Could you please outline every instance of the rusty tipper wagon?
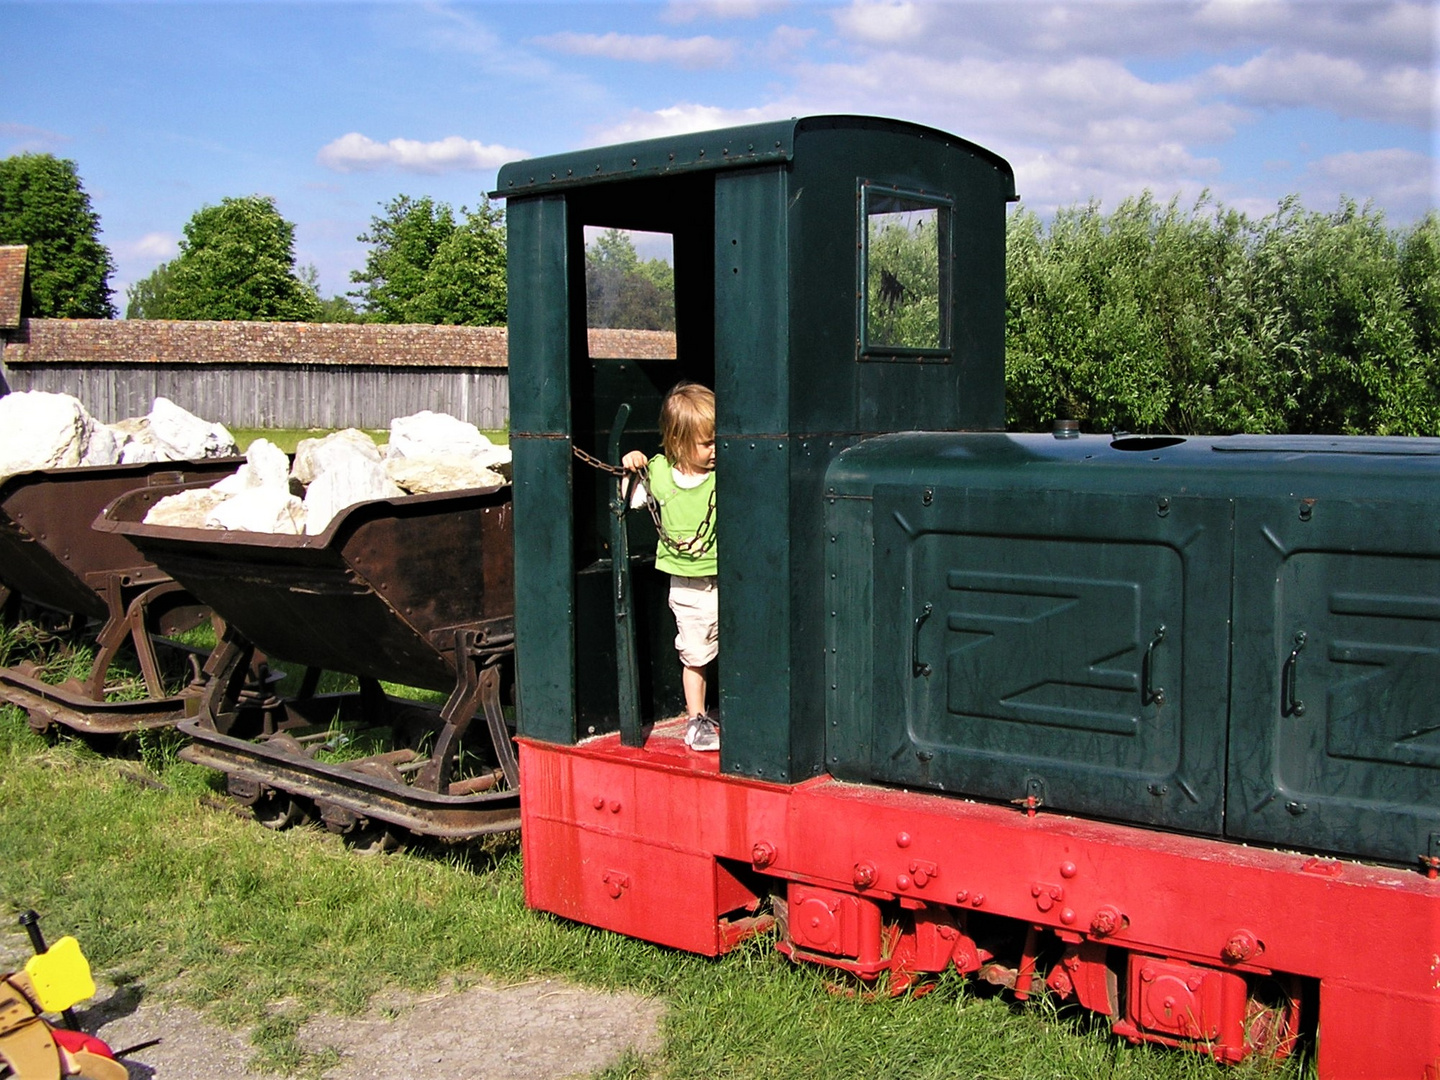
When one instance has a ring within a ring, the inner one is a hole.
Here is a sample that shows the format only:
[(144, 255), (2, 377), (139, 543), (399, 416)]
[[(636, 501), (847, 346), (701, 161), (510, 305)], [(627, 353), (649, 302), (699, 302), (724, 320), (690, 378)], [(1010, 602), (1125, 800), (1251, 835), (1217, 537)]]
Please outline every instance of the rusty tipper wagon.
[[(127, 537), (225, 618), (230, 629), (205, 667), (209, 678), (196, 715), (179, 726), (193, 740), (184, 757), (226, 772), (231, 792), (253, 806), (259, 819), (278, 828), (315, 809), (328, 826), (365, 846), (387, 846), (407, 832), (456, 841), (517, 827), (518, 775), (501, 699), (514, 649), (509, 487), (365, 501), (344, 510), (318, 535), (290, 536), (145, 525), (147, 508), (179, 488), (136, 490), (109, 506), (96, 528)], [(256, 703), (241, 699), (253, 649), (309, 668), (295, 698)], [(390, 730), (396, 749), (340, 763), (317, 760), (316, 751), (330, 739), (335, 720)], [(440, 713), (384, 694), (381, 679), (450, 694)], [(316, 694), (321, 670), (359, 676), (359, 694)], [(484, 765), (463, 779), (455, 775), (462, 747)], [(484, 713), (484, 729), (470, 727), (478, 707)]]
[[(774, 916), (784, 953), (896, 991), (951, 968), (1009, 986), (1022, 1001), (1039, 988), (1105, 1016), (1122, 1037), (1202, 1051), (1223, 1061), (1314, 1052), (1321, 1080), (1431, 1080), (1440, 1073), (1440, 665), (1440, 440), (1138, 438), (1004, 433), (1004, 216), (1015, 182), (1004, 159), (942, 131), (872, 117), (816, 117), (559, 155), (505, 166), (497, 182), (507, 207), (524, 871), (530, 905), (601, 927), (713, 956)], [(660, 394), (682, 377), (716, 389), (720, 755), (685, 748), (666, 635), (663, 591), (647, 561), (654, 535), (612, 527), (613, 479), (576, 460), (654, 447), (622, 421), (654, 417)], [(594, 358), (585, 347), (584, 227), (671, 233), (675, 256), (678, 360), (655, 364)]]
[[(5, 600), (22, 598), (65, 618), (100, 624), (92, 669), (84, 683), (48, 684), (28, 664), (0, 668), (0, 697), (25, 709), (37, 731), (55, 722), (88, 735), (110, 735), (172, 724), (183, 715), (183, 698), (166, 693), (152, 635), (175, 633), (198, 624), (206, 615), (194, 599), (123, 537), (94, 532), (90, 524), (108, 502), (133, 488), (219, 478), (235, 470), (236, 458), (196, 462), (167, 462), (51, 469), (17, 474), (0, 481), (0, 592)], [(139, 700), (107, 701), (105, 690), (109, 667), (126, 644), (132, 646), (145, 681), (147, 695)]]

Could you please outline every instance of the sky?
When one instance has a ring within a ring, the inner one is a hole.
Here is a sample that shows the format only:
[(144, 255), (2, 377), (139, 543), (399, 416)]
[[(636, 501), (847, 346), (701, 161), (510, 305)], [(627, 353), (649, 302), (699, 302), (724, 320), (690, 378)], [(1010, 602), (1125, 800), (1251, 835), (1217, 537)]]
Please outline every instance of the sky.
[(1334, 212), (1343, 196), (1372, 205), (1399, 229), (1438, 205), (1437, 50), (1440, 26), (1435, 3), (1372, 0), (954, 0), (950, 2), (713, 0), (636, 3), (18, 3), (0, 0), (0, 156), (42, 151), (75, 161), (118, 269), (111, 283), (122, 312), (126, 289), (176, 253), (191, 214), (228, 196), (269, 195), (296, 228), (297, 263), (317, 269), (322, 296), (346, 292), (368, 249), (358, 238), (385, 204), (401, 194), (473, 207), (493, 188), (498, 167), (507, 161), (640, 138), (804, 115), (845, 112), (895, 117), (950, 131), (999, 153), (1013, 164), (1022, 206), (1042, 214), (1094, 200), (1106, 211), (1146, 190), (1188, 208), (1205, 192), (1221, 204), (1262, 218), (1293, 193), (1309, 211)]

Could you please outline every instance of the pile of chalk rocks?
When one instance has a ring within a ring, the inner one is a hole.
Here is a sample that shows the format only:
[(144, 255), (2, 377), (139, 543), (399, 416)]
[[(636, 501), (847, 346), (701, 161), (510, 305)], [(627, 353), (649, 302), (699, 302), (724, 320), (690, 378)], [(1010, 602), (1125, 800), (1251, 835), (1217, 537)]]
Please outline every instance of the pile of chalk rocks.
[(70, 395), (35, 391), (16, 391), (0, 397), (0, 477), (44, 469), (208, 458), (233, 455), (239, 452), (229, 432), (220, 424), (207, 423), (165, 398), (156, 398), (148, 415), (106, 425), (94, 419), (78, 399)]
[[(319, 534), (343, 508), (365, 500), (502, 485), (509, 481), (510, 449), (494, 445), (473, 425), (444, 414), (426, 411), (392, 421), (388, 445), (380, 447), (366, 433), (351, 428), (299, 443), (293, 465), (284, 452), (266, 439), (255, 440), (237, 472), (211, 487), (191, 490), (160, 500), (145, 517), (146, 524), (293, 534)], [(238, 455), (237, 445), (225, 426), (200, 419), (164, 397), (157, 397), (148, 415), (107, 425), (94, 419), (79, 400), (69, 395), (27, 390), (0, 396), (0, 477), (53, 468), (193, 460)]]
[(301, 535), (322, 533), (338, 513), (357, 502), (408, 495), (503, 486), (509, 481), (510, 449), (496, 446), (474, 426), (451, 416), (427, 411), (392, 421), (388, 444), (381, 448), (363, 431), (347, 429), (300, 442), (292, 463), (280, 449), (262, 438), (252, 443), (238, 472), (208, 488), (188, 490), (158, 501), (145, 517), (145, 524)]

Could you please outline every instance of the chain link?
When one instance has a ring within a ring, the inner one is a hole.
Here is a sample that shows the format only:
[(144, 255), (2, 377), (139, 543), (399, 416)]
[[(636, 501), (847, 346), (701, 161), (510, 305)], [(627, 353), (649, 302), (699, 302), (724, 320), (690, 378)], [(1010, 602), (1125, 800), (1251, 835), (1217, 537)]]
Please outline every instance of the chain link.
[[(662, 522), (660, 507), (650, 490), (647, 467), (634, 471), (644, 485), (646, 507), (650, 514), (659, 540), (677, 554), (698, 558), (708, 553), (715, 543), (716, 538), (713, 527), (715, 507), (715, 490), (713, 486), (710, 493), (706, 513), (693, 536), (682, 539), (676, 538), (666, 530)], [(602, 472), (621, 478), (631, 474), (632, 470), (610, 464), (572, 445), (573, 454), (579, 460)]]

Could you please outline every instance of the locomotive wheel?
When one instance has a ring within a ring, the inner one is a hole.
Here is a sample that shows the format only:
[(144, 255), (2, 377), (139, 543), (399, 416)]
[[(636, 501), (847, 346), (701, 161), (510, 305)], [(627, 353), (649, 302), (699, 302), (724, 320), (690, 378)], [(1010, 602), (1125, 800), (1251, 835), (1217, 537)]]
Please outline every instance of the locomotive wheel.
[(271, 789), (264, 792), (254, 803), (251, 808), (255, 819), (264, 827), (274, 830), (289, 828), (307, 822), (311, 817), (302, 801), (296, 799), (284, 792)]
[(344, 838), (346, 845), (357, 854), (366, 855), (376, 855), (398, 853), (405, 850), (407, 845), (404, 833), (387, 825), (376, 823), (370, 823), (346, 833)]

